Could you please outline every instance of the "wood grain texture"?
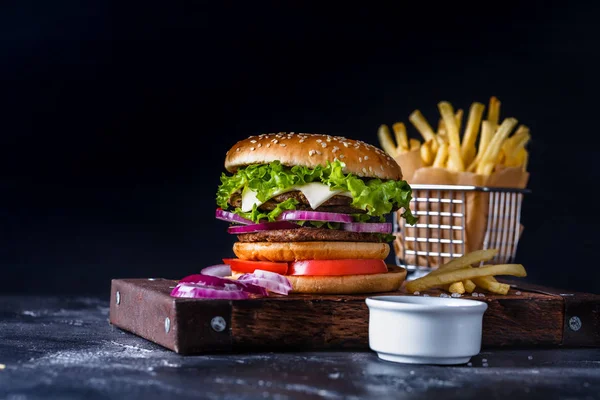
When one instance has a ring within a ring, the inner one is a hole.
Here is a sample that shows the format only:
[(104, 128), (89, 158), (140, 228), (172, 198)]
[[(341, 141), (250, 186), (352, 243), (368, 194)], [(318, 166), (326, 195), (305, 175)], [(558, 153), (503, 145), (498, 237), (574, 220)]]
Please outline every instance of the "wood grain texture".
[[(282, 351), (344, 349), (368, 349), (368, 327), (369, 311), (364, 298), (377, 295), (291, 295), (235, 301), (183, 299), (170, 298), (169, 294), (176, 281), (165, 280), (129, 279), (113, 281), (110, 316), (111, 323), (182, 354), (196, 354), (229, 351)], [(553, 289), (534, 287), (529, 292), (524, 284), (503, 296), (485, 293), (485, 297), (468, 295), (464, 298), (487, 302), (488, 309), (484, 315), (482, 348), (538, 346), (600, 346), (600, 296), (584, 293), (557, 293)], [(582, 328), (576, 331), (569, 330), (567, 321), (574, 312), (582, 319)], [(211, 326), (211, 319), (221, 316), (226, 324), (226, 329), (216, 332)], [(170, 332), (165, 332), (164, 319), (168, 315), (171, 321)], [(117, 306), (114, 301), (116, 289), (121, 292), (121, 304)], [(440, 296), (441, 291), (431, 290), (420, 295)], [(399, 290), (385, 295), (411, 295)]]

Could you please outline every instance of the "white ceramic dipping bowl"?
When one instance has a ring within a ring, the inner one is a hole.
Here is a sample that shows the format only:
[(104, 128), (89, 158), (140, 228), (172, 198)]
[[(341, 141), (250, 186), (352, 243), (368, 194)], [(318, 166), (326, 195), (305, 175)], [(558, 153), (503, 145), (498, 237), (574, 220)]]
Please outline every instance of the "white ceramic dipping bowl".
[(412, 296), (376, 296), (365, 299), (369, 310), (369, 346), (381, 359), (394, 362), (417, 364), (463, 364), (468, 362), (472, 356), (477, 355), (481, 349), (483, 313), (489, 308), (485, 302), (464, 299)]

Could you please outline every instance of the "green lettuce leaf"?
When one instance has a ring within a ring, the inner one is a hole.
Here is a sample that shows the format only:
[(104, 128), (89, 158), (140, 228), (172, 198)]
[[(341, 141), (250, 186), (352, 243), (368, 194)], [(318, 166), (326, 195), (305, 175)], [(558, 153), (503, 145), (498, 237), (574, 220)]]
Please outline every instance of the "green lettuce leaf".
[[(338, 161), (322, 166), (318, 166), (312, 169), (304, 166), (284, 167), (278, 160), (267, 164), (256, 164), (240, 169), (232, 176), (222, 174), (216, 197), (217, 205), (225, 210), (229, 208), (228, 200), (235, 192), (240, 192), (246, 187), (256, 191), (257, 198), (263, 202), (268, 200), (277, 192), (282, 192), (291, 187), (313, 182), (320, 182), (326, 184), (333, 190), (341, 190), (350, 192), (353, 200), (351, 206), (366, 211), (366, 216), (371, 217), (378, 217), (382, 220), (389, 214), (394, 206), (405, 209), (402, 215), (410, 225), (414, 225), (416, 218), (412, 215), (409, 206), (412, 195), (412, 190), (406, 181), (372, 179), (364, 180), (352, 174), (343, 174), (344, 163)], [(265, 218), (272, 222), (283, 210), (294, 209), (296, 204), (287, 200), (271, 212), (262, 212), (255, 207), (252, 211), (246, 213), (237, 208), (234, 212), (255, 222)], [(359, 217), (363, 221), (367, 217)]]

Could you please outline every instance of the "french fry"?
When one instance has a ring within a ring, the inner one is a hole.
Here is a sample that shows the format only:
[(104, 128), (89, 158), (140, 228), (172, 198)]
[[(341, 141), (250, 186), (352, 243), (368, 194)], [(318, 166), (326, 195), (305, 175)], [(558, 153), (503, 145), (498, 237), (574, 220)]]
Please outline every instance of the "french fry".
[(472, 280), (468, 279), (463, 281), (463, 285), (465, 289), (466, 292), (471, 293), (475, 290), (476, 286), (474, 282)]
[(438, 107), (439, 111), (442, 116), (446, 128), (446, 132), (448, 136), (450, 147), (455, 147), (460, 150), (460, 140), (458, 128), (456, 123), (455, 114), (452, 107), (450, 103), (445, 101), (441, 101), (443, 102), (438, 103)]
[(485, 107), (483, 104), (477, 102), (473, 102), (470, 108), (467, 124), (461, 146), (461, 155), (465, 164), (468, 165), (472, 162), (476, 155), (475, 145), (481, 124), (481, 120)]
[(479, 164), (479, 165), (476, 171), (479, 174), (487, 176), (490, 176), (494, 170), (495, 164), (497, 163), (493, 162), (489, 162), (487, 163)]
[(434, 139), (435, 134), (428, 122), (419, 110), (414, 110), (409, 116), (409, 120), (415, 127), (426, 141)]
[(462, 127), (462, 123), (464, 112), (462, 109), (460, 109), (456, 111), (455, 115), (455, 119), (458, 132), (460, 133), (461, 127)]
[(460, 155), (460, 148), (450, 145), (448, 149), (448, 157), (447, 168), (452, 171), (461, 172), (465, 170), (464, 164), (462, 159)]
[(410, 139), (409, 140), (409, 150), (416, 150), (420, 148), (421, 144), (421, 143), (419, 140), (412, 138)]
[(438, 122), (437, 133), (438, 135), (443, 132), (444, 133), (446, 132), (446, 128), (444, 123), (443, 118), (440, 118)]
[(398, 153), (396, 147), (394, 143), (388, 126), (384, 124), (381, 124), (378, 130), (378, 135), (379, 141), (383, 150), (391, 156), (396, 157)]
[(451, 293), (457, 293), (461, 294), (465, 293), (465, 288), (462, 282), (460, 280), (459, 282), (455, 282), (449, 285), (448, 291)]
[(444, 271), (449, 271), (467, 268), (473, 265), (473, 264), (488, 261), (494, 258), (498, 253), (498, 249), (493, 248), (493, 249), (480, 250), (476, 250), (463, 255), (460, 257), (455, 258), (448, 262), (442, 265), (436, 270), (429, 273), (429, 275), (435, 275), (440, 273)]
[[(507, 160), (512, 161), (516, 160), (518, 154), (521, 150), (525, 148), (525, 146), (529, 141), (531, 137), (528, 131), (518, 137), (515, 137), (512, 143), (512, 148), (510, 149), (510, 153), (506, 154)], [(513, 166), (519, 165), (518, 163)]]
[(433, 164), (434, 158), (434, 154), (432, 148), (432, 144), (437, 141), (434, 140), (436, 139), (432, 139), (423, 143), (420, 148), (421, 159), (426, 166), (429, 166)]
[(448, 144), (448, 138), (446, 133), (445, 130), (443, 130), (435, 136), (437, 140), (439, 145), (444, 144)]
[(500, 111), (501, 102), (494, 96), (490, 98), (487, 117), (488, 122), (489, 120), (493, 125), (498, 125), (499, 121)]
[(468, 172), (475, 172), (476, 169), (492, 138), (496, 129), (495, 125), (489, 121), (482, 121), (481, 133), (478, 150), (475, 158), (469, 165), (467, 169)]
[(524, 151), (523, 155), (522, 168), (523, 171), (527, 171), (528, 164), (529, 158), (529, 153), (527, 150), (523, 149)]
[(392, 124), (392, 128), (394, 132), (396, 140), (396, 144), (401, 151), (409, 151), (409, 145), (408, 141), (406, 128), (404, 123), (400, 122)]
[(523, 125), (520, 125), (512, 136), (506, 139), (502, 145), (502, 149), (506, 155), (513, 156), (513, 151), (517, 143), (521, 141), (529, 135), (529, 128)]
[(442, 143), (439, 147), (437, 152), (433, 163), (433, 167), (441, 168), (445, 168), (446, 162), (448, 158), (448, 144), (446, 143)]
[(454, 282), (486, 276), (503, 275), (510, 275), (518, 277), (523, 277), (527, 276), (525, 268), (520, 264), (499, 264), (497, 265), (488, 265), (477, 268), (470, 268), (454, 270), (443, 270), (439, 273), (434, 275), (431, 273), (420, 278), (410, 281), (406, 285), (406, 290), (411, 293), (418, 291), (423, 291), (433, 287), (447, 285)]
[(493, 276), (487, 276), (485, 277), (473, 278), (474, 283), (479, 287), (490, 292), (498, 294), (506, 295), (509, 291), (510, 285), (498, 282)]
[(481, 173), (479, 168), (483, 169), (485, 164), (490, 163), (494, 163), (497, 158), (503, 142), (510, 134), (518, 122), (515, 118), (505, 118), (494, 135), (491, 140), (480, 160), (477, 169), (477, 173)]

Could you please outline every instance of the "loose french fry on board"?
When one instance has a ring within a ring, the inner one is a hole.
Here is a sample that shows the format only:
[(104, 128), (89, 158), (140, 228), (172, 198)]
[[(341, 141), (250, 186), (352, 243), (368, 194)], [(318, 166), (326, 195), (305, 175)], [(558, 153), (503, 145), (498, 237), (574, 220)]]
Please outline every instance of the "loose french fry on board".
[(384, 124), (381, 124), (378, 130), (378, 136), (381, 146), (385, 152), (394, 157), (398, 154), (396, 146), (394, 143), (388, 126)]
[(455, 282), (449, 285), (448, 290), (451, 293), (456, 293), (461, 294), (465, 293), (465, 288), (462, 282), (460, 280), (459, 282)]
[(482, 117), (485, 107), (482, 103), (474, 102), (471, 106), (469, 112), (467, 124), (461, 145), (461, 155), (465, 164), (465, 165), (469, 165), (475, 157), (476, 152), (475, 145), (480, 128)]
[(434, 139), (435, 135), (434, 131), (425, 118), (419, 110), (414, 110), (409, 116), (409, 120), (422, 136), (425, 141), (429, 140)]
[(404, 152), (409, 150), (408, 136), (407, 135), (406, 127), (403, 122), (393, 123), (392, 128), (395, 135), (397, 145), (400, 151)]
[(433, 275), (431, 273), (411, 281), (406, 284), (406, 290), (411, 293), (426, 290), (430, 288), (450, 284), (454, 282), (469, 279), (473, 280), (474, 278), (499, 275), (510, 275), (518, 277), (523, 277), (527, 276), (525, 268), (520, 264), (498, 264), (494, 265), (486, 265), (476, 268), (469, 268), (450, 271), (448, 270), (442, 270), (439, 274)]
[(471, 293), (475, 290), (476, 286), (474, 282), (472, 280), (468, 279), (463, 281), (463, 285), (467, 293)]

